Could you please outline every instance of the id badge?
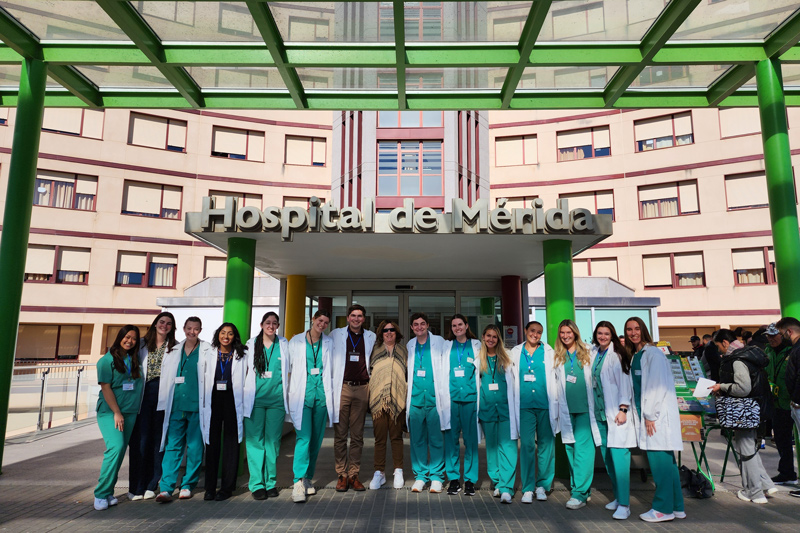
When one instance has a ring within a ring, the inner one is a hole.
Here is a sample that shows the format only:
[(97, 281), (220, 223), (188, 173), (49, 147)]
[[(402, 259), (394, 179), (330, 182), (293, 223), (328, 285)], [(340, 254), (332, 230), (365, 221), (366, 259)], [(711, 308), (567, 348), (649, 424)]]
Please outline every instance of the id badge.
[(124, 391), (133, 391), (134, 389), (134, 382), (132, 381), (125, 381), (127, 382), (123, 382), (122, 389)]
[(454, 376), (457, 377), (464, 377), (465, 375), (465, 370), (463, 369), (454, 369)]
[(424, 378), (426, 375), (426, 371), (424, 370), (417, 370), (417, 374), (416, 372), (417, 377), (419, 377)]
[(467, 360), (468, 363), (474, 363), (474, 359), (472, 357), (468, 357)]
[(577, 382), (577, 377), (573, 375), (568, 375), (566, 378), (567, 382), (572, 383), (574, 383), (573, 384)]
[(536, 380), (536, 376), (533, 374), (525, 374), (524, 377), (524, 381), (527, 382), (535, 382)]
[(175, 384), (184, 384), (185, 382), (185, 376), (177, 376), (175, 379)]
[(635, 375), (640, 376), (642, 375), (642, 370), (635, 370), (634, 373)]
[(271, 371), (265, 371), (263, 374), (263, 379), (271, 379), (273, 374), (273, 372)]
[(217, 381), (216, 384), (216, 390), (219, 391), (226, 391), (227, 389), (227, 381)]
[(315, 368), (310, 369), (310, 375), (319, 375), (320, 373), (320, 369), (315, 367)]
[(499, 384), (495, 383), (490, 383), (488, 386), (489, 390), (492, 391), (498, 391), (499, 389)]
[(349, 357), (350, 362), (359, 362), (360, 358), (361, 357), (357, 354), (351, 354)]

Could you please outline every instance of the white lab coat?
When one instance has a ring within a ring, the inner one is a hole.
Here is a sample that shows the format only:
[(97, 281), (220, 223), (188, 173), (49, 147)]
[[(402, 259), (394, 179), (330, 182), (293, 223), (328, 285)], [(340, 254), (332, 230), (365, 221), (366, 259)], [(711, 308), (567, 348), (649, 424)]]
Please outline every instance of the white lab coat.
[[(445, 382), (448, 375), (449, 364), (444, 363), (445, 359), (444, 346), (446, 341), (442, 337), (429, 333), (431, 363), (433, 372), (436, 408), (440, 419), (440, 427), (442, 431), (450, 429), (451, 411), (449, 389), (449, 379)], [(408, 363), (407, 367), (408, 379), (406, 413), (406, 421), (408, 426), (414, 378), (416, 373), (415, 362), (415, 354), (417, 342), (415, 337), (407, 343), (408, 357)]]
[[(332, 363), (333, 407), (334, 423), (338, 423), (345, 367), (347, 360), (347, 343), (349, 327), (342, 327), (332, 331), (330, 337), (332, 341)], [(370, 359), (372, 350), (376, 340), (376, 334), (368, 330), (363, 330), (363, 338), (366, 360), (366, 366), (368, 374), (370, 370)]]
[[(558, 404), (559, 414), (559, 425), (562, 441), (564, 444), (574, 444), (575, 440), (566, 397), (566, 376), (565, 365), (563, 364), (555, 368), (555, 373), (557, 377), (557, 387), (559, 400)], [(587, 392), (589, 415), (593, 438), (596, 447), (601, 444), (601, 438), (594, 412), (594, 402), (592, 386), (591, 364), (587, 364), (583, 369), (585, 383)]]
[[(614, 350), (614, 346), (610, 345), (602, 363), (600, 371), (600, 379), (602, 387), (608, 431), (607, 438), (607, 447), (612, 448), (633, 448), (637, 446), (636, 431), (637, 420), (635, 416), (627, 416), (625, 424), (617, 425), (615, 419), (619, 412), (619, 405), (625, 405), (632, 406), (633, 400), (632, 382), (629, 374), (624, 374), (618, 354)], [(598, 346), (592, 346), (591, 355), (592, 367), (599, 351)]]
[[(638, 447), (643, 450), (682, 451), (683, 447), (679, 411), (673, 375), (668, 360), (662, 351), (653, 345), (647, 345), (644, 349), (641, 362), (642, 382), (641, 395), (642, 413), (638, 412), (635, 401), (631, 403), (632, 409), (637, 420), (638, 440)], [(655, 422), (655, 434), (648, 437), (644, 419)], [(632, 384), (633, 375), (629, 376)]]
[[(547, 344), (543, 342), (544, 352), (544, 360), (546, 379), (546, 386), (549, 408), (549, 416), (551, 428), (554, 436), (559, 432), (559, 399), (558, 388), (556, 383), (557, 379), (553, 364), (554, 356), (554, 350)], [(522, 349), (526, 343), (522, 343), (514, 347), (510, 353), (512, 361), (515, 363), (514, 392), (515, 403), (513, 412), (515, 414), (517, 427), (521, 432), (520, 423), (520, 394), (519, 373), (523, 366), (527, 367), (527, 362), (522, 362)], [(533, 430), (533, 428), (525, 428), (525, 430)]]
[[(245, 355), (247, 372), (244, 384), (244, 417), (250, 418), (254, 404), (256, 389), (256, 373), (254, 369), (255, 345), (255, 337), (247, 341), (247, 350)], [(288, 417), (288, 395), (289, 343), (284, 337), (276, 336), (276, 340), (280, 351), (281, 373), (281, 382), (283, 386), (284, 408)]]
[[(144, 384), (148, 381), (147, 374), (148, 368), (147, 363), (149, 356), (149, 351), (143, 339), (140, 340), (139, 355), (139, 359), (141, 366), (141, 373)], [(170, 350), (166, 347), (162, 362), (162, 368), (165, 359)], [(139, 413), (141, 413), (141, 407), (144, 395), (143, 393), (140, 398), (140, 404)], [(159, 391), (160, 391), (161, 383), (159, 380)], [(177, 343), (173, 348), (173, 350), (177, 348)], [(159, 393), (159, 401), (160, 399), (160, 392)], [(157, 410), (161, 410), (159, 407)], [(162, 436), (162, 442), (163, 440), (163, 434)]]
[[(176, 384), (175, 379), (179, 370), (179, 366), (185, 341), (174, 346), (173, 349), (166, 352), (162, 360), (157, 411), (164, 411), (164, 418), (160, 451), (164, 451)], [(198, 385), (198, 391), (202, 390), (202, 383), (204, 354), (210, 350), (213, 351), (210, 344), (204, 341), (200, 340), (198, 344), (199, 348), (197, 365)]]
[[(200, 352), (203, 366), (202, 379), (200, 390), (200, 419), (203, 438), (206, 445), (210, 443), (209, 438), (210, 428), (212, 395), (215, 385), (215, 374), (218, 363), (218, 351), (213, 347), (205, 353)], [(237, 418), (238, 440), (241, 443), (243, 436), (244, 392), (244, 384), (247, 372), (246, 353), (241, 359), (237, 359), (235, 353), (231, 359), (231, 381)]]
[[(518, 413), (515, 417), (514, 410), (516, 405), (518, 409), (519, 400), (515, 395), (515, 388), (513, 384), (517, 379), (518, 372), (515, 365), (512, 360), (510, 367), (505, 369), (505, 375), (507, 386), (507, 398), (509, 410), (510, 436), (511, 440), (519, 440), (519, 426)], [(481, 382), (480, 359), (476, 357), (474, 363), (476, 368), (475, 375), (477, 391), (478, 391), (477, 398), (477, 432), (478, 442), (483, 441), (483, 436), (480, 421), (480, 398)]]
[[(306, 332), (296, 335), (288, 342), (290, 363), (289, 370), (288, 411), (295, 428), (300, 431), (302, 424), (303, 412), (308, 373), (306, 361)], [(322, 376), (328, 414), (328, 426), (331, 427), (333, 423), (334, 409), (332, 378), (332, 353), (333, 343), (330, 337), (324, 334), (321, 336), (322, 344), (321, 348), (323, 369)]]

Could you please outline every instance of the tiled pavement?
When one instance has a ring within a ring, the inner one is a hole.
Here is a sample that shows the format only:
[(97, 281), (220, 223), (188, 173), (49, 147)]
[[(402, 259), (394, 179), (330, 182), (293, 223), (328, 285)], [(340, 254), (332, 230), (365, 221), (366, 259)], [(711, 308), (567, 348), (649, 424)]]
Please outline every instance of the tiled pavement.
[[(602, 472), (596, 472), (592, 502), (582, 510), (568, 511), (564, 506), (569, 494), (560, 482), (546, 503), (520, 504), (518, 492), (512, 505), (501, 505), (491, 494), (483, 467), (476, 497), (410, 493), (411, 476), (406, 448), (406, 487), (402, 490), (390, 489), (391, 481), (380, 491), (335, 493), (331, 430), (326, 434), (314, 484), (320, 489), (305, 505), (292, 504), (290, 496), (291, 461), (294, 439), (291, 433), (284, 438), (279, 465), (279, 484), (284, 487), (279, 498), (256, 502), (246, 490), (246, 476), (239, 478), (241, 489), (227, 502), (203, 502), (201, 490), (191, 500), (159, 505), (152, 501), (130, 502), (126, 499), (127, 461), (123, 466), (116, 492), (120, 499), (120, 505), (100, 513), (92, 510), (92, 493), (104, 447), (95, 423), (86, 422), (34, 436), (18, 437), (7, 441), (5, 465), (0, 480), (0, 531), (18, 532), (189, 531), (207, 532), (260, 531), (288, 532), (399, 531), (410, 533), (521, 531), (714, 531), (799, 531), (800, 500), (787, 496), (785, 487), (769, 504), (760, 506), (739, 501), (735, 492), (741, 479), (733, 466), (711, 500), (686, 499), (687, 520), (649, 525), (636, 517), (648, 509), (653, 495), (652, 483), (642, 483), (637, 473), (632, 476), (632, 517), (627, 521), (614, 521), (603, 507), (609, 500), (609, 480)], [(371, 432), (368, 428), (361, 480), (367, 485), (372, 472)], [(724, 445), (712, 442), (712, 468), (719, 473)], [(769, 446), (762, 455), (769, 469), (776, 463), (777, 453)], [(690, 461), (691, 450), (687, 448), (683, 461)]]

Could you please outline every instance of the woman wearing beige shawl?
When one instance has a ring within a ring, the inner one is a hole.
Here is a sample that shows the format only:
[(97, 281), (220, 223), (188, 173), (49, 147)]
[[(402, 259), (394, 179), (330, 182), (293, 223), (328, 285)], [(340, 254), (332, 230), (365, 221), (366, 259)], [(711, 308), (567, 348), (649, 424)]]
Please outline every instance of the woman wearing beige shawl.
[(391, 443), (394, 472), (393, 486), (396, 490), (404, 487), (403, 467), (403, 428), (405, 404), (407, 393), (407, 349), (400, 341), (403, 337), (396, 322), (384, 319), (377, 328), (377, 338), (370, 359), (370, 392), (369, 407), (372, 415), (375, 440), (375, 474), (369, 485), (371, 490), (378, 490), (386, 481), (385, 470), (386, 458), (387, 433)]

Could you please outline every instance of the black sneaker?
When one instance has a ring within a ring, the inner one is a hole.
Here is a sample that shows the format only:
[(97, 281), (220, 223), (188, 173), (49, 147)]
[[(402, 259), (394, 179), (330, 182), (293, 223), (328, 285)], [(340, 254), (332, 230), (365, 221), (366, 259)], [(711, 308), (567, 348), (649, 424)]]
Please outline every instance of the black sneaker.
[(207, 501), (215, 501), (216, 491), (206, 491), (204, 495), (204, 500)]
[(781, 473), (771, 478), (774, 484), (797, 484), (797, 474), (789, 475)]
[(452, 480), (449, 485), (447, 492), (448, 495), (457, 495), (462, 489), (460, 482), (457, 480)]
[(278, 497), (279, 493), (280, 492), (276, 489), (278, 488), (272, 488), (268, 490), (267, 491), (267, 497), (272, 498)]
[(268, 495), (266, 490), (262, 488), (252, 492), (252, 496), (254, 500), (263, 500), (267, 499)]
[(470, 496), (474, 496), (475, 495), (475, 491), (473, 483), (469, 481), (465, 481), (464, 491), (464, 495)]
[(796, 490), (795, 491), (791, 491), (790, 490), (789, 495), (795, 497), (800, 498), (800, 490)]

